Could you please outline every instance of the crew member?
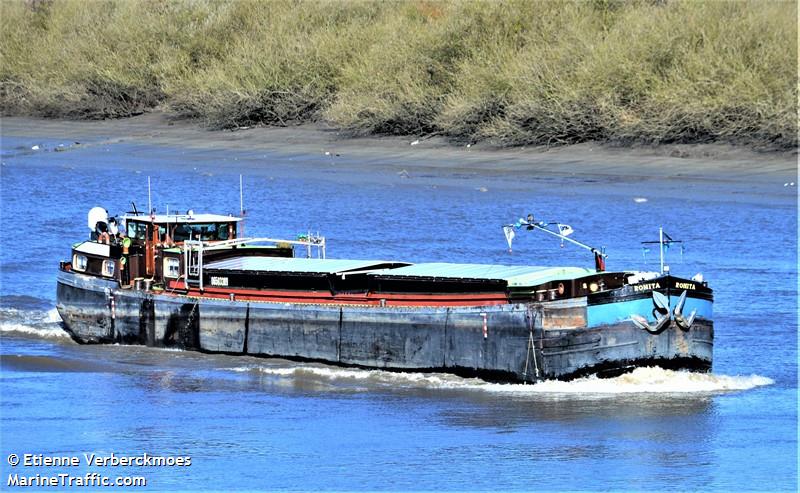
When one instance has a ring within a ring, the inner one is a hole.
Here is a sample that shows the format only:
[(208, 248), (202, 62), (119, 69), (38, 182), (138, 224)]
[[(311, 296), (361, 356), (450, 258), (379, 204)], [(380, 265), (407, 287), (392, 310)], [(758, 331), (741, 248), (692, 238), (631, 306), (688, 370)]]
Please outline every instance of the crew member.
[(108, 233), (111, 238), (118, 238), (119, 234), (119, 226), (115, 217), (111, 217), (109, 220), (108, 225)]
[(108, 224), (104, 221), (99, 221), (96, 223), (95, 232), (97, 237), (97, 241), (101, 243), (110, 244), (110, 237), (108, 231)]

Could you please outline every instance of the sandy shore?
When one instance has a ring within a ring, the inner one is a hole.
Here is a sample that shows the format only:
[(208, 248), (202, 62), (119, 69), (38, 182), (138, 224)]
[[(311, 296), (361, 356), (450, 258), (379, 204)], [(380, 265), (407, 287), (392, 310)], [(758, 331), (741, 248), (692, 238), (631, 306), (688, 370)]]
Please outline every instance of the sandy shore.
[(233, 151), (250, 151), (257, 150), (286, 155), (310, 154), (329, 155), (344, 164), (350, 159), (367, 164), (400, 166), (406, 169), (430, 168), (493, 173), (538, 173), (552, 175), (577, 175), (656, 179), (694, 179), (720, 181), (774, 183), (785, 181), (797, 181), (797, 152), (757, 152), (746, 148), (728, 145), (665, 145), (649, 147), (617, 147), (590, 143), (550, 148), (539, 147), (498, 149), (480, 145), (455, 146), (440, 138), (416, 139), (391, 137), (350, 138), (334, 130), (312, 125), (283, 128), (245, 128), (234, 131), (210, 131), (193, 121), (172, 121), (162, 113), (154, 112), (126, 119), (99, 121), (72, 121), (11, 117), (1, 119), (0, 132), (3, 136), (48, 138), (78, 141), (83, 147), (121, 143), (155, 145), (193, 149), (229, 149)]

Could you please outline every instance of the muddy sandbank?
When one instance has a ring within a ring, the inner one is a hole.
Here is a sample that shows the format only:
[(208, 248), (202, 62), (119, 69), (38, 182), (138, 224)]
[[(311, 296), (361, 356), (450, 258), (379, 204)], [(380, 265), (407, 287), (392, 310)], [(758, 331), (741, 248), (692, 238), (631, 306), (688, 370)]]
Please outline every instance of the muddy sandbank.
[(3, 118), (0, 127), (2, 136), (70, 139), (85, 147), (123, 143), (215, 150), (248, 151), (261, 150), (280, 155), (321, 155), (343, 163), (352, 160), (367, 166), (411, 169), (440, 169), (498, 174), (525, 173), (568, 176), (578, 175), (650, 179), (708, 180), (728, 182), (774, 183), (797, 180), (797, 152), (759, 152), (748, 148), (723, 144), (686, 144), (624, 147), (593, 143), (553, 147), (492, 148), (484, 145), (456, 146), (441, 138), (377, 137), (350, 137), (336, 130), (319, 125), (241, 128), (233, 131), (209, 130), (195, 121), (174, 121), (160, 111), (123, 119), (94, 121), (78, 121), (13, 117)]

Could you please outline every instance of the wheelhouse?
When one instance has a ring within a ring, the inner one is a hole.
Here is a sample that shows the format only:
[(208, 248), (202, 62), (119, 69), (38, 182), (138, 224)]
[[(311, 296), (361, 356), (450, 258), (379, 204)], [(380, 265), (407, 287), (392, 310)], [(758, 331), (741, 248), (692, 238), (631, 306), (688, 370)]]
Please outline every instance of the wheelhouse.
[[(154, 287), (169, 281), (184, 278), (188, 263), (196, 261), (198, 244), (206, 249), (207, 260), (220, 260), (233, 256), (294, 257), (293, 245), (274, 240), (271, 245), (255, 244), (257, 239), (241, 237), (242, 230), (239, 224), (243, 219), (232, 215), (204, 214), (194, 214), (191, 210), (186, 214), (149, 215), (137, 214), (123, 215), (119, 221), (109, 219), (104, 209), (98, 207), (89, 212), (88, 224), (91, 231), (91, 239), (74, 244), (70, 261), (62, 262), (62, 269), (118, 281), (123, 288), (136, 286), (137, 282), (147, 280)], [(118, 228), (112, 230), (109, 226), (111, 222)]]
[(122, 216), (126, 226), (125, 234), (134, 243), (141, 243), (152, 241), (166, 246), (179, 245), (186, 241), (201, 241), (208, 242), (232, 240), (237, 238), (238, 230), (238, 223), (243, 219), (238, 217), (212, 214), (187, 214), (183, 215), (157, 215), (153, 216), (135, 215)]

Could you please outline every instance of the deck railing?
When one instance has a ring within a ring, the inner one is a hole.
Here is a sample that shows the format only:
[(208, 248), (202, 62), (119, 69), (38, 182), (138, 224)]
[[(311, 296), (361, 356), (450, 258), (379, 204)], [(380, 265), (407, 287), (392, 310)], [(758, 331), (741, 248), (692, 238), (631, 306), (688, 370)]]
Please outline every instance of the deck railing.
[(316, 258), (326, 259), (326, 242), (325, 237), (308, 234), (304, 239), (290, 240), (261, 237), (255, 238), (239, 238), (230, 240), (216, 241), (187, 240), (183, 242), (184, 266), (184, 277), (186, 284), (197, 284), (202, 291), (203, 287), (204, 252), (213, 251), (226, 249), (237, 246), (244, 246), (254, 244), (288, 244), (294, 246), (305, 246), (307, 258), (315, 258), (313, 254), (316, 253)]

